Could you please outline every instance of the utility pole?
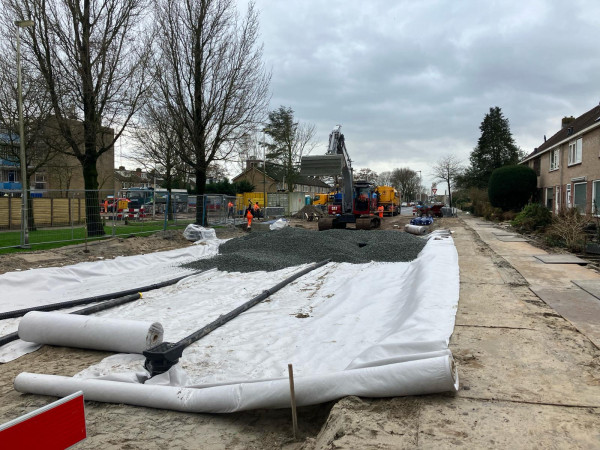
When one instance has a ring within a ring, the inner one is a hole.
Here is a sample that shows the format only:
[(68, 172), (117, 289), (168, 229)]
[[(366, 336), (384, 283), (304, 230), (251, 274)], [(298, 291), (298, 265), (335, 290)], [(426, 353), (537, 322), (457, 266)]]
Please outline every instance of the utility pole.
[(28, 223), (28, 209), (27, 178), (27, 167), (25, 147), (24, 127), (23, 118), (22, 91), (20, 39), (20, 29), (34, 26), (34, 22), (30, 20), (19, 20), (14, 22), (17, 27), (17, 80), (18, 102), (19, 135), (20, 147), (21, 176), (22, 192), (22, 212), (21, 217), (22, 239), (22, 248), (30, 248), (29, 242)]

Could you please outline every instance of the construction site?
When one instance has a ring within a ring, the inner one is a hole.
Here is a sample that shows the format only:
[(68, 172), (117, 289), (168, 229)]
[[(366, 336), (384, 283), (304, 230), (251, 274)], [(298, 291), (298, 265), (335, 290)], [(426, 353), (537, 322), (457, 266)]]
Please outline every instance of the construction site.
[[(2, 256), (7, 272), (0, 276), (3, 297), (0, 327), (2, 338), (18, 333), (20, 338), (0, 346), (1, 423), (6, 423), (78, 391), (84, 392), (86, 436), (74, 448), (285, 448), (294, 449), (365, 448), (496, 447), (597, 448), (600, 442), (599, 309), (597, 296), (600, 276), (594, 266), (569, 260), (570, 255), (551, 255), (502, 227), (464, 215), (434, 220), (422, 235), (405, 232), (414, 216), (411, 212), (382, 218), (377, 230), (333, 229), (318, 232), (320, 220), (288, 219), (285, 228), (270, 230), (261, 219), (249, 234), (243, 227), (218, 227), (214, 235), (193, 243), (175, 234), (123, 239), (77, 247)], [(108, 302), (98, 297), (124, 298), (128, 295), (136, 298), (101, 311), (79, 312)], [(63, 302), (60, 312), (41, 312), (36, 308)], [(64, 302), (88, 298), (92, 303), (64, 308)], [(79, 314), (89, 314), (83, 327), (70, 321)], [(26, 318), (15, 317), (14, 311), (28, 311)]]

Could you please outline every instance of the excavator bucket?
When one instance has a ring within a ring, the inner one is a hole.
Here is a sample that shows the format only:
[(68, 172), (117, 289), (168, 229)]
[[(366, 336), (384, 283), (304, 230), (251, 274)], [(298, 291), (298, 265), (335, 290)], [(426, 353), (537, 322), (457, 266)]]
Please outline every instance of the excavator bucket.
[(308, 156), (302, 157), (301, 162), (300, 174), (304, 176), (337, 176), (342, 175), (343, 163), (344, 165), (343, 155), (323, 155), (321, 156)]

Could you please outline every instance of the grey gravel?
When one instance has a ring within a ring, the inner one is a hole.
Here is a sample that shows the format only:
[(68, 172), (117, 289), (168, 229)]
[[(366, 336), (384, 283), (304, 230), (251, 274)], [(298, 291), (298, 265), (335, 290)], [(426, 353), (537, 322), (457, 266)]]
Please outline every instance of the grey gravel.
[(218, 255), (212, 258), (199, 260), (183, 265), (184, 267), (196, 270), (203, 270), (214, 267), (227, 272), (275, 271), (287, 267), (329, 259), (335, 262), (364, 263), (372, 261), (393, 262), (409, 261), (414, 260), (427, 242), (419, 237), (404, 232), (381, 230), (329, 230), (320, 232), (288, 227), (281, 230), (265, 233), (256, 233), (230, 240), (220, 246)]

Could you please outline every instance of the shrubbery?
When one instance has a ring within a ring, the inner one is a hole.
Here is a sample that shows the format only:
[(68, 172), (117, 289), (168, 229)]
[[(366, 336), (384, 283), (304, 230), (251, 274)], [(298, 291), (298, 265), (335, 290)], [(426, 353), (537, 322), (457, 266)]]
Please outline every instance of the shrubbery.
[(511, 225), (521, 232), (525, 232), (529, 233), (537, 231), (542, 231), (552, 223), (552, 215), (549, 209), (538, 203), (533, 203), (524, 207), (522, 211), (516, 215), (516, 217), (511, 221)]
[(552, 225), (548, 228), (546, 235), (548, 241), (553, 241), (565, 246), (569, 251), (580, 251), (585, 247), (586, 237), (585, 229), (589, 226), (591, 221), (588, 216), (580, 214), (576, 208), (569, 208), (571, 209), (561, 210), (559, 214), (554, 217), (552, 221)]
[(526, 205), (536, 191), (537, 187), (537, 177), (535, 171), (528, 166), (520, 165), (512, 165), (498, 168), (493, 171), (490, 177), (488, 185), (488, 193), (490, 204), (495, 207), (500, 208), (504, 211), (519, 211)]

